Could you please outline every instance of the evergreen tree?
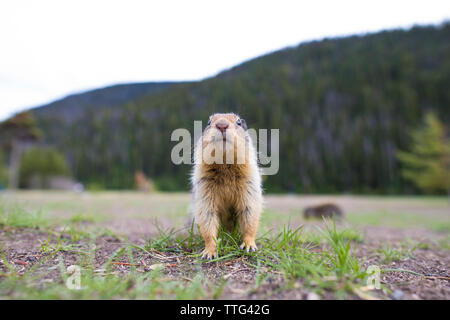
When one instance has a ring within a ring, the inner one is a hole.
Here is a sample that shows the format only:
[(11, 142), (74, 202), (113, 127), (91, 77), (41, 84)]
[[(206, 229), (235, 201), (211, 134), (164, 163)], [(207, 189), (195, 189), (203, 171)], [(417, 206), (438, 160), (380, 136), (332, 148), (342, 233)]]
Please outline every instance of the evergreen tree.
[(6, 187), (8, 179), (8, 175), (4, 157), (2, 150), (0, 148), (0, 190)]
[(31, 111), (26, 111), (17, 114), (11, 118), (1, 123), (0, 124), (0, 142), (7, 151), (9, 151), (10, 156), (9, 167), (9, 176), (8, 180), (10, 189), (14, 189), (18, 188), (19, 180), (19, 166), (21, 157), (24, 150), (32, 143), (40, 139), (42, 135), (41, 131), (37, 128), (35, 117)]
[(412, 144), (410, 152), (401, 151), (397, 153), (400, 161), (405, 167), (402, 171), (404, 178), (410, 180), (419, 188), (428, 193), (448, 192), (450, 189), (450, 141), (446, 136), (445, 129), (443, 125), (433, 113), (428, 113), (425, 117), (425, 125), (421, 128), (412, 132)]

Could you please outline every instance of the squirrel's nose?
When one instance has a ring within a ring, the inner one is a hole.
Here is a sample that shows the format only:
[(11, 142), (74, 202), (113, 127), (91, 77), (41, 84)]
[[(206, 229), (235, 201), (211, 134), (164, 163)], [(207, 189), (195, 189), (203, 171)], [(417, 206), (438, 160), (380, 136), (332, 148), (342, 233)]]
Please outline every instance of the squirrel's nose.
[(216, 124), (216, 128), (220, 130), (223, 134), (229, 126), (229, 124), (224, 122), (219, 122), (217, 123)]

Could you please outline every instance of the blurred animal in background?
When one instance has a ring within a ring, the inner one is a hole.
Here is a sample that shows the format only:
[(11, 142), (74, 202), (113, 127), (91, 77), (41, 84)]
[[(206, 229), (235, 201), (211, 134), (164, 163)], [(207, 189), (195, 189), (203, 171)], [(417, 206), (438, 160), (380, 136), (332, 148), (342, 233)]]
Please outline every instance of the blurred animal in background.
[(153, 184), (151, 180), (152, 179), (147, 178), (147, 176), (141, 171), (137, 171), (134, 176), (135, 180), (135, 188), (140, 191), (147, 192), (153, 192), (154, 190)]
[(343, 213), (342, 209), (338, 206), (334, 204), (330, 203), (325, 203), (327, 204), (322, 204), (305, 208), (304, 211), (304, 218), (307, 219), (313, 218), (318, 219), (322, 219), (323, 217), (332, 219), (335, 218), (339, 220), (343, 218)]

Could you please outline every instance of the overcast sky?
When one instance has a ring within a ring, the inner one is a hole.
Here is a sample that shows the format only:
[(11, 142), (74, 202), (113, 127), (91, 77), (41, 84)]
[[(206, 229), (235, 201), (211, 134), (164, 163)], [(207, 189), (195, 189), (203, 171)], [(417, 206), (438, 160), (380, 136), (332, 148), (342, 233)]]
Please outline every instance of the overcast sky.
[(378, 0), (374, 1), (280, 1), (247, 0), (233, 1), (186, 1), (130, 1), (67, 0), (46, 1), (0, 0), (0, 120), (20, 110), (48, 102), (75, 92), (118, 83), (169, 80), (197, 80), (212, 76), (225, 69), (259, 55), (308, 40), (402, 27), (407, 28), (415, 24), (436, 24), (450, 18), (450, 1), (429, 0), (425, 1)]

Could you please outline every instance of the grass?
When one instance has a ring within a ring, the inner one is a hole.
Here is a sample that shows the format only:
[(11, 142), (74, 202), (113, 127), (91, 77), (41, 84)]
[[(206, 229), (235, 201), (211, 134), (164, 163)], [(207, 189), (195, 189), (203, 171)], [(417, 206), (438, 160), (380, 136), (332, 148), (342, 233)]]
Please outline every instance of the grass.
[(86, 222), (91, 222), (89, 223), (96, 222), (97, 219), (92, 215), (88, 215), (80, 213), (77, 213), (73, 215), (68, 219), (69, 224), (70, 223), (74, 223), (78, 224)]
[(387, 263), (399, 261), (413, 256), (413, 250), (402, 248), (395, 248), (390, 245), (391, 244), (387, 244), (381, 246), (375, 250), (380, 256), (382, 260), (383, 263)]
[(421, 241), (421, 242), (408, 240), (401, 242), (398, 246), (394, 247), (390, 244), (383, 244), (378, 248), (374, 250), (376, 255), (380, 256), (382, 263), (389, 263), (403, 260), (411, 258), (414, 258), (414, 252), (418, 249), (422, 249), (426, 250), (430, 249), (430, 243)]
[(442, 249), (446, 250), (450, 250), (450, 235), (447, 235), (447, 236), (439, 241), (439, 244)]
[(5, 229), (12, 228), (38, 228), (45, 229), (50, 226), (50, 221), (43, 215), (42, 211), (29, 211), (19, 206), (7, 206), (0, 204), (0, 227)]

